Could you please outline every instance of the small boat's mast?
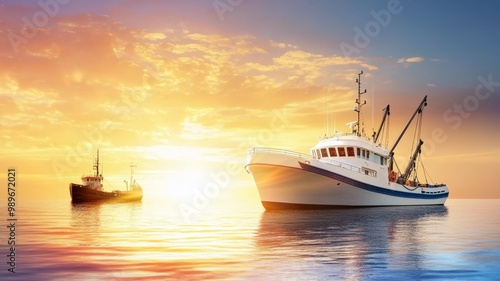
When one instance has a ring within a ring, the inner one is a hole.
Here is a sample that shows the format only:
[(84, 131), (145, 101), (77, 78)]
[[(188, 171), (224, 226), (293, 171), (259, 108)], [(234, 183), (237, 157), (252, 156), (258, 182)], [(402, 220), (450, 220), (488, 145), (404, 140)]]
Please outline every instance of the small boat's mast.
[(128, 186), (127, 184), (127, 191), (129, 191), (128, 188), (130, 186), (132, 186), (133, 174), (133, 168), (137, 166), (133, 164), (133, 163), (132, 161), (130, 165), (131, 171), (130, 182)]
[(366, 88), (362, 93), (361, 90), (361, 76), (363, 73), (363, 71), (362, 70), (359, 74), (358, 72), (358, 79), (356, 79), (356, 83), (358, 84), (358, 97), (356, 100), (356, 102), (357, 106), (355, 106), (354, 111), (358, 112), (357, 113), (356, 134), (357, 136), (361, 136), (360, 116), (361, 111), (361, 107), (366, 104), (366, 99), (362, 104), (361, 99), (361, 95), (366, 93)]
[(94, 176), (99, 176), (99, 150), (97, 150), (97, 154), (96, 158), (94, 162), (94, 166), (93, 167), (95, 171), (96, 169), (96, 175)]

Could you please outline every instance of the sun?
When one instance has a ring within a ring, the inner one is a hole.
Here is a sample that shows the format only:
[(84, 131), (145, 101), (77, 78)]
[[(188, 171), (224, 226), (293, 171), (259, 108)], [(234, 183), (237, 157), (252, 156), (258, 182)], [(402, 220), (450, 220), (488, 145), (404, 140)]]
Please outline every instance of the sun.
[(199, 167), (199, 165), (186, 165), (175, 169), (163, 170), (152, 170), (142, 171), (143, 176), (138, 180), (144, 190), (144, 198), (147, 200), (162, 200), (182, 202), (191, 201), (196, 189), (200, 190), (204, 185), (208, 176), (208, 172), (203, 167)]
[(167, 181), (166, 194), (168, 197), (177, 201), (190, 201), (195, 189), (200, 189), (205, 184), (206, 180), (208, 174), (204, 168), (199, 165), (193, 164), (188, 165), (175, 170), (169, 171)]

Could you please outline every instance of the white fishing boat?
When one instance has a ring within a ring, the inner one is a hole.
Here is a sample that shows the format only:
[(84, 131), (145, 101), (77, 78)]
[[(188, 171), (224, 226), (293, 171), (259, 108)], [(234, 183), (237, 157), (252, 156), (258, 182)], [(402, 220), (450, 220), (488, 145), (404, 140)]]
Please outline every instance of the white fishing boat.
[(262, 204), (267, 209), (300, 209), (354, 207), (422, 205), (443, 205), (450, 194), (445, 184), (431, 184), (419, 180), (416, 163), (419, 158), (423, 141), (418, 137), (414, 151), (405, 169), (400, 171), (395, 161), (394, 150), (416, 116), (420, 126), (422, 113), (427, 103), (427, 95), (422, 101), (390, 149), (380, 143), (381, 132), (388, 129), (390, 110), (389, 104), (385, 109), (379, 130), (369, 137), (365, 135), (360, 119), (361, 109), (366, 102), (361, 103), (361, 97), (366, 91), (361, 92), (361, 71), (358, 75), (358, 97), (354, 109), (357, 113), (358, 120), (350, 123), (351, 133), (337, 133), (330, 137), (325, 137), (310, 149), (310, 155), (282, 149), (256, 147), (249, 151), (245, 168), (252, 176), (257, 186)]

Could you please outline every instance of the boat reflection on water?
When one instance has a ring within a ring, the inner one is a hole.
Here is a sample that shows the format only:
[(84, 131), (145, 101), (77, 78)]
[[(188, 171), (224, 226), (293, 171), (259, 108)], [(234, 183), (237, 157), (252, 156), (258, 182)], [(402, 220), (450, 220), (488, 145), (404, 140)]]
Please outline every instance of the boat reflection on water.
[(283, 276), (283, 272), (296, 277), (307, 272), (312, 280), (327, 278), (340, 280), (384, 277), (387, 271), (405, 272), (425, 268), (429, 263), (426, 252), (440, 232), (436, 225), (440, 225), (449, 212), (445, 206), (421, 206), (407, 207), (356, 208), (350, 209), (295, 211), (266, 211), (262, 214), (255, 244), (261, 255), (255, 260), (260, 261), (256, 266)]
[(142, 227), (140, 218), (142, 207), (142, 201), (132, 202), (125, 204), (119, 202), (99, 201), (94, 202), (71, 202), (71, 219), (70, 224), (73, 229), (74, 235), (81, 235), (80, 239), (76, 239), (83, 245), (104, 245), (116, 240), (122, 236), (128, 236), (127, 231), (124, 232), (122, 228), (127, 227), (131, 229)]
[(71, 202), (71, 226), (76, 227), (98, 227), (100, 224), (100, 218), (102, 202), (82, 202), (81, 203)]
[(122, 204), (118, 201), (108, 202), (110, 201), (95, 201), (91, 202), (71, 202), (71, 225), (74, 227), (85, 228), (90, 227), (90, 228), (103, 226), (104, 227), (114, 227), (121, 219), (131, 224), (135, 222), (136, 217), (140, 215), (138, 213), (142, 208), (142, 201), (130, 202), (126, 204)]

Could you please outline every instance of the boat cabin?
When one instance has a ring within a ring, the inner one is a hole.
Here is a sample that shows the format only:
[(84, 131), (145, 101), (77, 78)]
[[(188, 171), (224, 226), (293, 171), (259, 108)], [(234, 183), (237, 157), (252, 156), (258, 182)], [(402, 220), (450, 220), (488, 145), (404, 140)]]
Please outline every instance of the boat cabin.
[(317, 148), (313, 148), (311, 151), (313, 157), (317, 159), (326, 158), (344, 158), (348, 157), (365, 159), (374, 163), (377, 164), (386, 166), (388, 162), (388, 158), (387, 158), (368, 149), (360, 147), (350, 146), (327, 146), (329, 147)]
[(80, 179), (82, 179), (82, 185), (92, 189), (102, 191), (103, 187), (102, 182), (101, 184), (102, 178), (102, 176), (84, 176)]

